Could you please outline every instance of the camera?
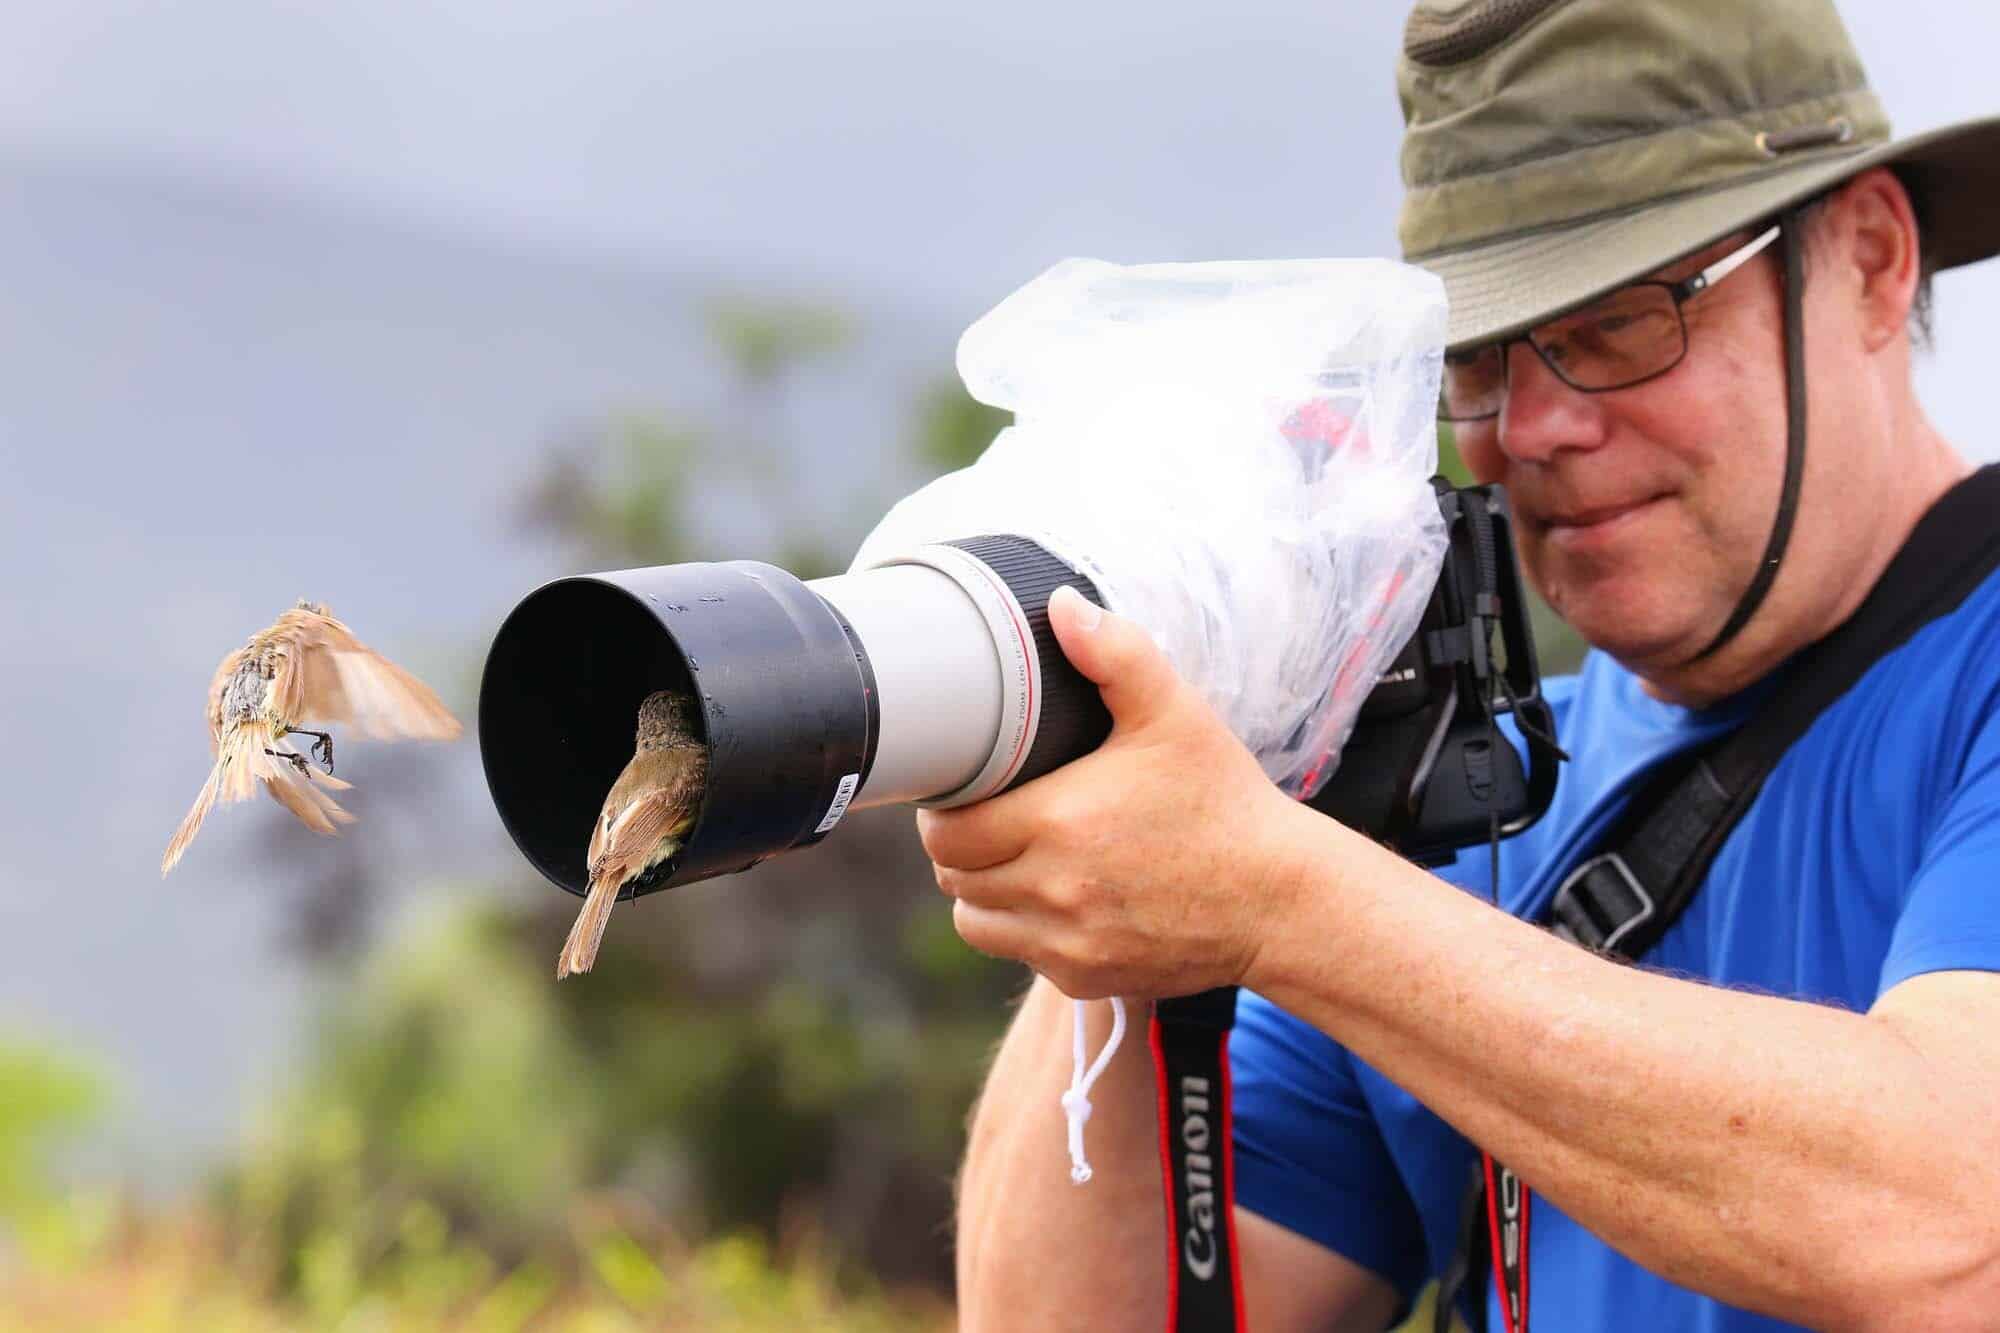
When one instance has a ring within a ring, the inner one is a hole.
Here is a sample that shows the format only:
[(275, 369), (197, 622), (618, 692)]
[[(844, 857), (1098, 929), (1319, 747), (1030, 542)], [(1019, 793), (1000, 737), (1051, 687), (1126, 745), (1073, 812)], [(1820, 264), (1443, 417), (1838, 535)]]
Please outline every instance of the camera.
[[(587, 835), (606, 791), (632, 753), (635, 710), (650, 691), (677, 688), (696, 700), (710, 760), (702, 806), (678, 856), (628, 887), (628, 897), (737, 871), (828, 837), (850, 809), (893, 803), (947, 806), (988, 798), (1083, 755), (1101, 743), (1111, 726), (1095, 687), (1068, 665), (1047, 624), (1048, 596), (1065, 583), (1102, 604), (1088, 561), (1052, 550), (1050, 541), (1003, 532), (920, 546), (866, 569), (808, 582), (759, 561), (699, 562), (567, 577), (535, 589), (502, 623), (485, 662), (477, 716), (483, 764), (499, 816), (525, 857), (545, 876), (571, 893), (585, 893)], [(1418, 860), (1447, 859), (1455, 849), (1523, 829), (1547, 808), (1556, 781), (1552, 722), (1542, 696), (1503, 503), (1496, 488), (1434, 485), (1449, 549), (1417, 631), (1367, 695), (1335, 771), (1308, 803)], [(1526, 762), (1498, 729), (1511, 712), (1528, 747)]]
[[(1553, 717), (1541, 693), (1539, 672), (1504, 501), (1499, 487), (1452, 488), (1440, 478), (1433, 483), (1450, 534), (1446, 558), (1418, 628), (1371, 691), (1340, 755), (1339, 769), (1308, 804), (1425, 865), (1449, 861), (1459, 849), (1522, 831), (1546, 811), (1553, 796), (1559, 759)], [(1526, 759), (1499, 733), (1498, 720), (1511, 712), (1526, 746)]]

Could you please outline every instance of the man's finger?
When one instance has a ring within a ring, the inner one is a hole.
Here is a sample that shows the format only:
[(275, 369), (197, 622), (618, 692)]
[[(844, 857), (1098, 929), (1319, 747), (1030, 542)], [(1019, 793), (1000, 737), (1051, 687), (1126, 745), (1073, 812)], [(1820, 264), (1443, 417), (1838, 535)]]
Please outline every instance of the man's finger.
[(1042, 905), (1031, 882), (1007, 866), (983, 870), (962, 870), (936, 866), (934, 873), (941, 891), (959, 901), (994, 910), (1011, 910)]
[(921, 809), (917, 812), (917, 828), (925, 853), (938, 866), (966, 870), (980, 870), (1012, 861), (1025, 847), (1031, 835), (1016, 816), (1017, 806), (1004, 795), (966, 806), (945, 810)]
[(1004, 910), (981, 906), (961, 898), (953, 906), (954, 927), (966, 944), (983, 954), (1027, 962), (1035, 943), (1033, 935), (1016, 915)]
[(1097, 606), (1067, 584), (1057, 589), (1049, 601), (1049, 625), (1068, 659), (1082, 675), (1097, 685), (1117, 729), (1129, 729), (1145, 723), (1168, 707), (1182, 685), (1177, 673), (1151, 636), (1138, 623)]

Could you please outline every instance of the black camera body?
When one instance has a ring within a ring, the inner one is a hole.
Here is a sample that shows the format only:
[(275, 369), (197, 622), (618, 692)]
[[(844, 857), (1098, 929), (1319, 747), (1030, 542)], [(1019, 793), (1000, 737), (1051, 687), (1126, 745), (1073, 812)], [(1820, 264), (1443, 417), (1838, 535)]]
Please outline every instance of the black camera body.
[[(1552, 714), (1540, 692), (1540, 679), (1502, 491), (1497, 487), (1454, 488), (1439, 478), (1433, 482), (1449, 534), (1449, 550), (1420, 625), (1364, 703), (1333, 778), (1306, 803), (1423, 864), (1447, 862), (1460, 849), (1525, 829), (1546, 811), (1554, 793), (1557, 761)], [(1499, 715), (1514, 713), (1528, 750), (1528, 763), (1496, 729)]]

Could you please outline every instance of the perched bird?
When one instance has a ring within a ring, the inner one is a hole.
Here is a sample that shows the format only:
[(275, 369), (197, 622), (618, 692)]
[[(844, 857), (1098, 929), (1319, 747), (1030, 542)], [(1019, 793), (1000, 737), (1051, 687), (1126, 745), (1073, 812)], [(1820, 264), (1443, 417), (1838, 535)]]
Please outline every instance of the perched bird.
[[(329, 731), (308, 729), (306, 723), (350, 724), (370, 738), (453, 739), (462, 727), (431, 690), (410, 674), (364, 646), (324, 605), (303, 600), (220, 662), (209, 689), (207, 714), (214, 764), (206, 784), (167, 847), (162, 863), (163, 876), (177, 863), (217, 801), (234, 802), (250, 798), (259, 785), (310, 828), (325, 835), (354, 819), (325, 790), (347, 790), (352, 785), (333, 777), (333, 738)], [(314, 769), (286, 738), (297, 733), (314, 737), (311, 753), (324, 764), (324, 773)]]
[(687, 694), (658, 690), (646, 696), (638, 711), (636, 750), (607, 795), (587, 848), (588, 894), (557, 962), (557, 979), (589, 970), (596, 959), (611, 909), (624, 886), (677, 854), (698, 812), (706, 779), (707, 750), (700, 738), (694, 701)]

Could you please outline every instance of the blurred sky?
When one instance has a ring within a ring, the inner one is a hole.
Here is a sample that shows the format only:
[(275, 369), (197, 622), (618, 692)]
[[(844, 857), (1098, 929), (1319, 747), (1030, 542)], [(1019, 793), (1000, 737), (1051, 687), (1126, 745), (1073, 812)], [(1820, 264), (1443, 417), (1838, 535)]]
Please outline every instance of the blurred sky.
[[(156, 1169), (172, 1145), (214, 1146), (282, 1057), (310, 988), (270, 945), (269, 897), (241, 866), (262, 808), (225, 812), (164, 886), (157, 851), (203, 777), (200, 697), (215, 659), (298, 594), (328, 599), (366, 638), (471, 697), (462, 667), (509, 605), (560, 557), (509, 533), (504, 508), (551, 434), (627, 407), (712, 407), (717, 394), (691, 316), (697, 295), (730, 284), (817, 293), (861, 314), (869, 350), (812, 386), (815, 420), (794, 422), (837, 504), (868, 492), (910, 389), (948, 368), (956, 330), (1034, 273), (1070, 253), (1124, 261), (1393, 253), (1397, 116), (1391, 71), (1404, 5), (1269, 0), (974, 6), (864, 0), (833, 6), (755, 0), (728, 6), (502, 0), (15, 1), (0, 50), (0, 550), (12, 573), (0, 681), (7, 708), (7, 816), (0, 828), (0, 926), (15, 947), (0, 980), (0, 1018), (106, 1052), (126, 1073), (132, 1152)], [(2000, 40), (2000, 9), (1952, 0), (1854, 0), (1846, 16), (1901, 131), (2000, 108), (1987, 65)], [(1978, 389), (2000, 337), (2000, 264), (1940, 280), (1939, 349), (1922, 373), (1939, 424), (1974, 456), (2000, 457)], [(466, 744), (411, 865), (440, 881), (491, 871), (499, 841)]]

